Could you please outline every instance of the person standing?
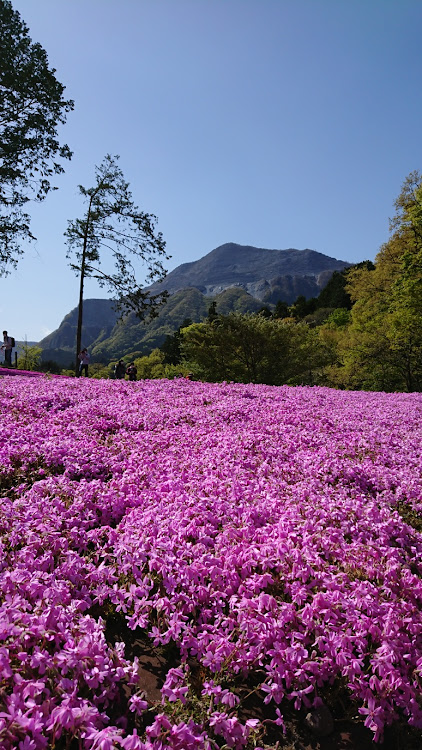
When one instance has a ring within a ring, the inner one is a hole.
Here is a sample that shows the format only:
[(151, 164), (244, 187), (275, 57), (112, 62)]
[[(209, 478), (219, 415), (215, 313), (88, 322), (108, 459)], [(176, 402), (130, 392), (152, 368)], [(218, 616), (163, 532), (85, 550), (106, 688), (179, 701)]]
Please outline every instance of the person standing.
[(125, 379), (126, 369), (126, 367), (123, 360), (119, 360), (119, 361), (115, 366), (114, 371), (115, 379)]
[(13, 345), (12, 338), (8, 336), (7, 331), (3, 331), (3, 344), (0, 349), (4, 351), (5, 360), (4, 361), (5, 366), (10, 367), (12, 366), (11, 358)]
[(129, 377), (129, 381), (136, 381), (137, 377), (137, 369), (134, 363), (135, 362), (131, 362), (127, 368), (126, 373)]
[(88, 377), (88, 367), (90, 360), (90, 356), (86, 348), (83, 348), (78, 356), (78, 358), (80, 363), (79, 366), (79, 377), (83, 375), (82, 374), (84, 371), (86, 377)]

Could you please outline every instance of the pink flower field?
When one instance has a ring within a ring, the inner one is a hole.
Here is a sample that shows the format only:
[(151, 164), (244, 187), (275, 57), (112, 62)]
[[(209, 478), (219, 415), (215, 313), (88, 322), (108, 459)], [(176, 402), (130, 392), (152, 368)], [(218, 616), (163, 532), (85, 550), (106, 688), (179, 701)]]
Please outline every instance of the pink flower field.
[[(283, 745), (286, 712), (304, 717), (324, 704), (335, 714), (340, 700), (347, 715), (369, 728), (377, 742), (392, 723), (422, 730), (422, 472), (422, 395), (343, 392), (320, 388), (300, 388), (166, 381), (125, 382), (7, 376), (0, 379), (1, 435), (0, 591), (0, 748), (70, 748), (145, 750), (212, 750), (216, 748), (266, 748)], [(160, 663), (157, 689), (149, 690), (144, 676)]]

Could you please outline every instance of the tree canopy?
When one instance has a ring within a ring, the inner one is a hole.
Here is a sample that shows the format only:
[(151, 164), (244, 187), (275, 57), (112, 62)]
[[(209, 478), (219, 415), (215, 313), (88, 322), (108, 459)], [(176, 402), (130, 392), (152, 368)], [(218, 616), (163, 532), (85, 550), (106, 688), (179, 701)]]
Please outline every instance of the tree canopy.
[(354, 302), (348, 334), (343, 343), (346, 378), (355, 386), (379, 390), (422, 390), (422, 175), (415, 170), (406, 178), (395, 204), (396, 212), (390, 223), (391, 237), (380, 249), (373, 268), (363, 266), (349, 272), (347, 290)]
[(266, 383), (276, 385), (288, 382), (313, 382), (312, 370), (315, 366), (317, 347), (312, 347), (313, 333), (309, 326), (267, 317), (257, 314), (242, 314), (234, 312), (225, 315), (219, 315), (216, 319), (190, 325), (180, 331), (182, 360), (186, 366), (196, 377), (209, 381), (233, 380), (237, 382)]
[(51, 177), (64, 171), (60, 160), (71, 158), (71, 152), (67, 144), (60, 144), (57, 131), (59, 125), (65, 122), (67, 113), (73, 109), (73, 101), (63, 99), (64, 87), (55, 77), (55, 69), (49, 67), (47, 54), (40, 44), (32, 42), (26, 25), (8, 0), (0, 0), (0, 52), (1, 56), (0, 77), (0, 275), (8, 273), (23, 252), (20, 244), (22, 239), (33, 239), (30, 227), (30, 218), (23, 207), (32, 199), (42, 201), (52, 188)]

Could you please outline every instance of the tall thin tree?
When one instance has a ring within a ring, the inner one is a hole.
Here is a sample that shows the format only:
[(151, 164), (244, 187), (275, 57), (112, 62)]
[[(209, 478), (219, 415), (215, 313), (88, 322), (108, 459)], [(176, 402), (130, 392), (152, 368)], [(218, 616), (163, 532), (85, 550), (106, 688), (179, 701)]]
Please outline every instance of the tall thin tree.
[[(168, 258), (161, 232), (156, 231), (157, 216), (139, 210), (133, 201), (129, 186), (117, 162), (120, 157), (107, 155), (100, 166), (95, 167), (95, 185), (89, 189), (79, 185), (79, 191), (86, 205), (86, 211), (82, 218), (69, 221), (65, 234), (68, 247), (67, 256), (71, 267), (80, 278), (76, 348), (76, 365), (78, 369), (78, 354), (81, 348), (82, 337), (84, 284), (86, 278), (95, 278), (101, 286), (106, 286), (113, 297), (117, 308), (124, 314), (132, 311), (141, 319), (147, 316), (153, 317), (167, 295), (165, 290), (153, 295), (137, 282), (134, 262), (141, 261), (147, 269), (145, 281), (151, 283), (162, 280), (166, 273), (162, 261)], [(107, 255), (111, 256), (113, 269), (109, 270)], [(105, 261), (106, 271), (100, 266)]]

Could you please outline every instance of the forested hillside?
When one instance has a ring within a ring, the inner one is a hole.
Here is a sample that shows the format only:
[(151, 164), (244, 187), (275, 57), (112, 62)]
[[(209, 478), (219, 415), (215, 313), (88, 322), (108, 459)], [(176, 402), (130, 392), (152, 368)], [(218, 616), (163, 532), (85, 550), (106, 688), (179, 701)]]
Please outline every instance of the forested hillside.
[[(91, 373), (99, 377), (108, 377), (113, 370), (107, 365), (123, 356), (125, 363), (135, 359), (140, 377), (171, 377), (183, 373), (200, 380), (266, 383), (275, 385), (288, 384), (326, 385), (344, 389), (390, 391), (421, 391), (422, 384), (422, 175), (415, 170), (406, 178), (395, 204), (395, 213), (390, 223), (391, 234), (389, 240), (381, 246), (374, 262), (368, 261), (333, 271), (316, 296), (299, 295), (292, 301), (269, 295), (270, 285), (260, 284), (260, 300), (248, 293), (244, 286), (232, 285), (214, 296), (208, 296), (194, 287), (172, 293), (153, 320), (141, 323), (132, 315), (120, 322), (108, 301), (101, 301), (104, 314), (100, 321), (94, 314), (94, 300), (86, 302), (85, 344), (90, 347), (94, 362), (101, 363)], [(76, 314), (74, 310), (65, 320), (58, 332), (44, 340), (44, 359), (52, 352), (64, 364), (71, 358)], [(61, 350), (47, 349), (45, 345), (53, 346), (61, 341)], [(221, 259), (220, 248), (214, 258)]]
[(187, 327), (183, 330), (180, 346), (181, 357), (198, 378), (208, 380), (236, 380), (240, 382), (262, 382), (276, 384), (322, 384), (340, 388), (382, 391), (422, 391), (422, 176), (416, 170), (408, 176), (395, 203), (395, 214), (390, 223), (391, 237), (380, 249), (374, 263), (366, 262), (333, 274), (331, 281), (316, 299), (307, 300), (302, 295), (290, 306), (279, 303), (274, 310), (263, 310), (260, 316), (241, 316), (232, 314)]
[[(334, 271), (339, 271), (349, 265), (344, 261), (335, 259), (313, 250), (270, 250), (228, 243), (215, 249), (197, 261), (181, 265), (168, 274), (164, 281), (152, 284), (144, 290), (146, 294), (154, 296), (168, 293), (167, 303), (155, 310), (152, 317), (142, 316), (142, 323), (135, 312), (131, 312), (121, 320), (112, 300), (84, 300), (82, 332), (83, 346), (89, 347), (96, 361), (106, 362), (110, 359), (135, 353), (147, 353), (164, 342), (166, 336), (175, 332), (186, 318), (197, 323), (205, 318), (211, 301), (215, 300), (220, 314), (235, 312), (257, 312), (265, 303), (274, 306), (280, 299), (291, 305), (299, 296), (310, 298), (318, 295), (328, 282)], [(52, 360), (66, 366), (74, 358), (79, 315), (79, 309), (75, 308), (64, 319), (58, 329), (40, 341), (44, 361)]]
[[(106, 363), (112, 359), (139, 354), (145, 354), (162, 345), (168, 335), (173, 334), (185, 320), (200, 321), (206, 318), (208, 309), (212, 301), (196, 289), (192, 288), (171, 295), (152, 320), (139, 321), (133, 313), (120, 320), (111, 300), (85, 300), (86, 322), (84, 326), (84, 345), (89, 347), (95, 361)], [(77, 313), (76, 309), (67, 315), (59, 329), (44, 339), (40, 344), (42, 348), (44, 361), (53, 360), (66, 367), (73, 361)], [(226, 314), (232, 311), (245, 313), (256, 312), (262, 307), (262, 303), (240, 288), (230, 288), (215, 297), (219, 312)]]

